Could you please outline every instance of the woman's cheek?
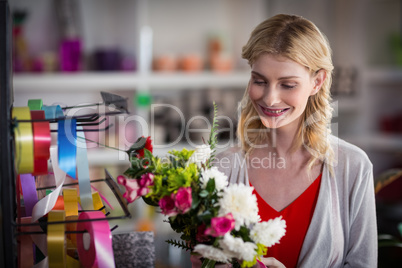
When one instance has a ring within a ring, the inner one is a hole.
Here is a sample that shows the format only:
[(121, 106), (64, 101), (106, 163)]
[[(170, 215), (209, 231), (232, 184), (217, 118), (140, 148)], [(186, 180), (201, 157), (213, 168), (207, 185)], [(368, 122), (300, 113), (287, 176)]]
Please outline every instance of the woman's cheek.
[(262, 87), (261, 89), (257, 87), (253, 86), (250, 86), (249, 91), (249, 95), (250, 99), (254, 101), (257, 100), (261, 99), (263, 96), (263, 91)]

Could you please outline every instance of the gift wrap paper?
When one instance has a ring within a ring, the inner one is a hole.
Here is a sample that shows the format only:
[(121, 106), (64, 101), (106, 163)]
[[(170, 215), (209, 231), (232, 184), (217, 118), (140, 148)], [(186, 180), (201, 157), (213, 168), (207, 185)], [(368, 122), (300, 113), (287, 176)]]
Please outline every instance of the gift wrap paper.
[(129, 232), (131, 233), (118, 234), (114, 234), (112, 237), (116, 268), (144, 268), (155, 267), (154, 263), (155, 257), (155, 253), (154, 236), (153, 232)]

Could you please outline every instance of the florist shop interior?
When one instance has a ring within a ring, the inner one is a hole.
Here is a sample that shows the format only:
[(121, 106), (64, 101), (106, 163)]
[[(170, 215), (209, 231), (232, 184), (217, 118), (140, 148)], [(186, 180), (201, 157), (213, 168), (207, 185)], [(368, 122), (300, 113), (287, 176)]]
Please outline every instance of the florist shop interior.
[[(365, 150), (373, 164), (379, 240), (379, 267), (400, 267), (402, 253), (402, 88), (402, 2), (397, 0), (380, 1), (376, 0), (255, 0), (251, 1), (231, 0), (132, 0), (38, 0), (34, 1), (10, 0), (1, 2), (1, 73), (1, 154), (1, 217), (2, 221), (1, 250), (2, 267), (30, 267), (43, 261), (56, 265), (60, 262), (72, 267), (92, 267), (93, 263), (115, 263), (117, 267), (151, 267), (168, 268), (191, 267), (189, 252), (166, 241), (180, 241), (180, 235), (172, 230), (159, 210), (140, 198), (128, 205), (124, 197), (125, 189), (118, 180), (132, 163), (132, 155), (148, 145), (145, 137), (151, 136), (154, 156), (165, 157), (171, 150), (194, 149), (208, 142), (215, 117), (219, 119), (215, 150), (219, 152), (237, 144), (236, 135), (239, 103), (250, 78), (250, 68), (241, 55), (241, 48), (246, 43), (253, 28), (267, 18), (279, 13), (298, 14), (314, 22), (326, 34), (332, 49), (335, 69), (331, 88), (333, 112), (332, 133)], [(26, 146), (26, 136), (40, 145)], [(108, 245), (104, 254), (99, 254), (99, 244)], [(71, 145), (69, 133), (75, 137), (76, 145)], [(88, 177), (87, 181), (76, 181), (76, 177)], [(268, 164), (278, 165), (273, 157)], [(60, 246), (66, 253), (58, 255)], [(32, 160), (27, 161), (30, 147)], [(129, 262), (135, 266), (123, 266)]]

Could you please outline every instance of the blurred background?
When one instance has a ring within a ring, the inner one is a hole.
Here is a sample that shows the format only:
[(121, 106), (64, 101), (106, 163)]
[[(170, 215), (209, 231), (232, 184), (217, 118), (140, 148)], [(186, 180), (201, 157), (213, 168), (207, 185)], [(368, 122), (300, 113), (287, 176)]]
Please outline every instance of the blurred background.
[[(335, 69), (332, 89), (334, 112), (332, 128), (334, 134), (357, 145), (366, 151), (374, 165), (375, 179), (384, 182), (377, 192), (379, 233), (389, 235), (401, 243), (402, 192), (400, 169), (402, 164), (402, 0), (255, 0), (251, 1), (233, 0), (84, 0), (39, 0), (33, 1), (9, 0), (13, 18), (13, 30), (14, 106), (26, 106), (29, 99), (42, 99), (45, 105), (59, 104), (66, 106), (101, 102), (100, 91), (110, 92), (128, 98), (130, 114), (117, 118), (109, 118), (106, 124), (114, 124), (108, 131), (91, 133), (86, 137), (113, 147), (126, 148), (141, 135), (152, 135), (156, 154), (164, 155), (169, 149), (198, 146), (209, 133), (208, 128), (212, 118), (213, 101), (218, 105), (218, 114), (222, 116), (219, 143), (222, 149), (235, 141), (237, 107), (249, 78), (248, 64), (240, 57), (242, 47), (247, 41), (251, 31), (258, 23), (278, 13), (289, 13), (301, 15), (311, 20), (326, 34), (332, 47)], [(188, 267), (188, 255), (179, 249), (168, 247), (164, 240), (175, 236), (159, 214), (138, 201), (130, 207), (134, 218), (120, 223), (115, 232), (125, 232), (135, 230), (150, 230), (155, 231), (156, 267)], [(128, 167), (127, 157), (101, 146), (92, 146), (88, 153), (93, 178), (104, 177), (104, 167), (115, 177)], [(393, 264), (401, 251), (384, 245), (381, 260), (385, 263), (390, 260)], [(140, 124), (139, 115), (147, 124)]]

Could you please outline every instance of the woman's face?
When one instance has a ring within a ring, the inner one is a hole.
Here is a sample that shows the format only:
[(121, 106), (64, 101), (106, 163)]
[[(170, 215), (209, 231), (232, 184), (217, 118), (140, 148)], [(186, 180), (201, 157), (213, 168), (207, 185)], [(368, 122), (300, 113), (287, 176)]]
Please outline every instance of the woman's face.
[(249, 96), (263, 124), (268, 128), (297, 128), (299, 121), (306, 107), (309, 96), (316, 94), (320, 88), (325, 77), (325, 71), (319, 71), (316, 75), (312, 76), (307, 68), (283, 56), (267, 54), (263, 54), (256, 60), (252, 66), (251, 78), (249, 84)]

